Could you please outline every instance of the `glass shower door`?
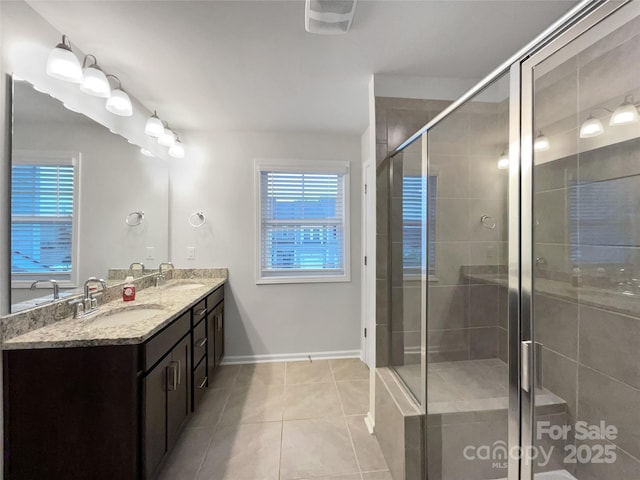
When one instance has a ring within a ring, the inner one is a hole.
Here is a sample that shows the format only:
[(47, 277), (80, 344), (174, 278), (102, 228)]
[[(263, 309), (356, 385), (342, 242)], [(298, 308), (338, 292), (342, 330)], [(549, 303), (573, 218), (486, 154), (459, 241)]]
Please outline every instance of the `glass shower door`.
[[(523, 214), (523, 242), (522, 246), (523, 278), (523, 446), (522, 478), (599, 480), (640, 478), (640, 269), (640, 124), (637, 119), (640, 96), (640, 8), (639, 2), (606, 4), (523, 64), (522, 74), (523, 110)], [(526, 228), (531, 228), (531, 236), (527, 239)]]

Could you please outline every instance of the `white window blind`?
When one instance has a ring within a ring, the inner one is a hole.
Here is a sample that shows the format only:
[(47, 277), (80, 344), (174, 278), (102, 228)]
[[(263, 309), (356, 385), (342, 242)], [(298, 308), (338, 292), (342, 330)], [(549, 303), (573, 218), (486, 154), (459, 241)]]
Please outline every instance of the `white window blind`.
[(346, 276), (346, 193), (345, 182), (348, 174), (343, 170), (333, 173), (329, 172), (303, 171), (305, 167), (273, 170), (265, 166), (259, 173), (260, 244), (259, 249), (260, 264), (259, 281), (294, 279), (324, 281)]
[(11, 211), (12, 217), (11, 240), (12, 281), (30, 281), (36, 278), (51, 278), (70, 281), (74, 279), (74, 229), (76, 170), (73, 159), (58, 159), (54, 161), (49, 160), (39, 163), (37, 158), (33, 158), (23, 163), (14, 162), (12, 166), (12, 198)]
[[(403, 247), (403, 270), (405, 274), (412, 275), (422, 273), (423, 242), (423, 235), (430, 231), (428, 246), (428, 274), (433, 275), (435, 271), (435, 223), (437, 176), (424, 177), (407, 175), (403, 177), (402, 194), (402, 205), (403, 227), (402, 235)], [(424, 214), (425, 208), (424, 201), (426, 201), (427, 215)], [(427, 224), (425, 229), (425, 219)]]

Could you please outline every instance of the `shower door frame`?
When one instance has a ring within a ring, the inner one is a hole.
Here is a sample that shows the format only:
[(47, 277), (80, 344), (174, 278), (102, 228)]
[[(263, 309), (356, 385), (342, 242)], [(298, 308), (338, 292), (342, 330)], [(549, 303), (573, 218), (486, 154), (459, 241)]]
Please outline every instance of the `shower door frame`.
[[(562, 50), (561, 56), (572, 56), (581, 50), (581, 45), (570, 44), (585, 33), (587, 45), (592, 44), (591, 37), (602, 38), (601, 34), (589, 35), (588, 31), (629, 4), (632, 0), (611, 0), (600, 2), (584, 12), (554, 38), (511, 67), (511, 119), (520, 119), (518, 123), (511, 121), (509, 156), (510, 160), (509, 185), (510, 199), (518, 199), (509, 203), (509, 345), (510, 359), (519, 359), (509, 363), (509, 448), (518, 445), (525, 453), (536, 446), (535, 435), (536, 416), (535, 411), (535, 390), (542, 371), (541, 349), (534, 348), (536, 338), (534, 312), (534, 228), (535, 224), (533, 170), (534, 166), (533, 145), (534, 111), (534, 77), (535, 67)], [(533, 480), (535, 475), (532, 462), (513, 459), (509, 456), (509, 480)]]

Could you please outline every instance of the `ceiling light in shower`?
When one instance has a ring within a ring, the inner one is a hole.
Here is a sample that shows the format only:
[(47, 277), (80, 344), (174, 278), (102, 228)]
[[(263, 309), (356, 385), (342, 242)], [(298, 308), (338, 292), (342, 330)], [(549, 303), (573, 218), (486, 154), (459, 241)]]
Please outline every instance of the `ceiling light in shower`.
[(157, 111), (154, 111), (153, 115), (148, 118), (145, 124), (145, 134), (154, 138), (160, 137), (164, 132), (164, 126), (162, 122), (157, 115)]
[(604, 128), (601, 121), (597, 117), (596, 119), (591, 113), (582, 125), (579, 132), (580, 138), (588, 138), (598, 136), (604, 132)]
[(638, 122), (639, 118), (637, 106), (633, 102), (633, 96), (627, 96), (624, 101), (613, 113), (610, 120), (610, 126), (621, 125)]
[[(85, 56), (83, 63), (83, 80), (80, 88), (81, 92), (103, 98), (109, 98), (111, 95), (111, 88), (108, 80), (102, 69), (98, 66), (96, 57), (90, 54)], [(88, 59), (92, 59), (92, 64), (86, 66)]]
[(131, 100), (124, 90), (122, 90), (120, 81), (115, 75), (107, 75), (107, 77), (111, 77), (117, 80), (118, 84), (118, 87), (112, 90), (111, 94), (106, 103), (106, 109), (112, 113), (121, 116), (131, 116), (133, 112)]
[(77, 58), (72, 51), (67, 35), (62, 35), (62, 42), (55, 47), (50, 53), (47, 60), (47, 74), (55, 78), (74, 83), (80, 83), (84, 80), (81, 66)]
[(169, 147), (173, 147), (176, 143), (176, 136), (174, 132), (168, 127), (168, 124), (166, 124), (163, 132), (158, 138), (158, 144)]
[(545, 151), (550, 149), (550, 143), (546, 136), (543, 134), (541, 130), (538, 130), (538, 133), (534, 141), (533, 147), (535, 151)]
[(184, 158), (185, 154), (184, 148), (179, 138), (180, 137), (176, 137), (175, 145), (171, 146), (168, 151), (169, 155), (175, 158)]
[(508, 156), (505, 151), (503, 151), (500, 156), (497, 163), (498, 169), (503, 170), (508, 169), (510, 165), (509, 159)]

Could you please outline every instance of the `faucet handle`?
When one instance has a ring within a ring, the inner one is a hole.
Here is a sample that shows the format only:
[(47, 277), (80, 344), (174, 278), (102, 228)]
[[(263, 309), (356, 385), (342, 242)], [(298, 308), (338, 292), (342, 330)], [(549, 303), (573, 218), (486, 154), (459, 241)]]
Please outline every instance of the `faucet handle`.
[(74, 310), (74, 318), (78, 318), (82, 316), (84, 314), (84, 310), (85, 306), (84, 303), (84, 299), (75, 299), (68, 302), (69, 306), (75, 307)]

